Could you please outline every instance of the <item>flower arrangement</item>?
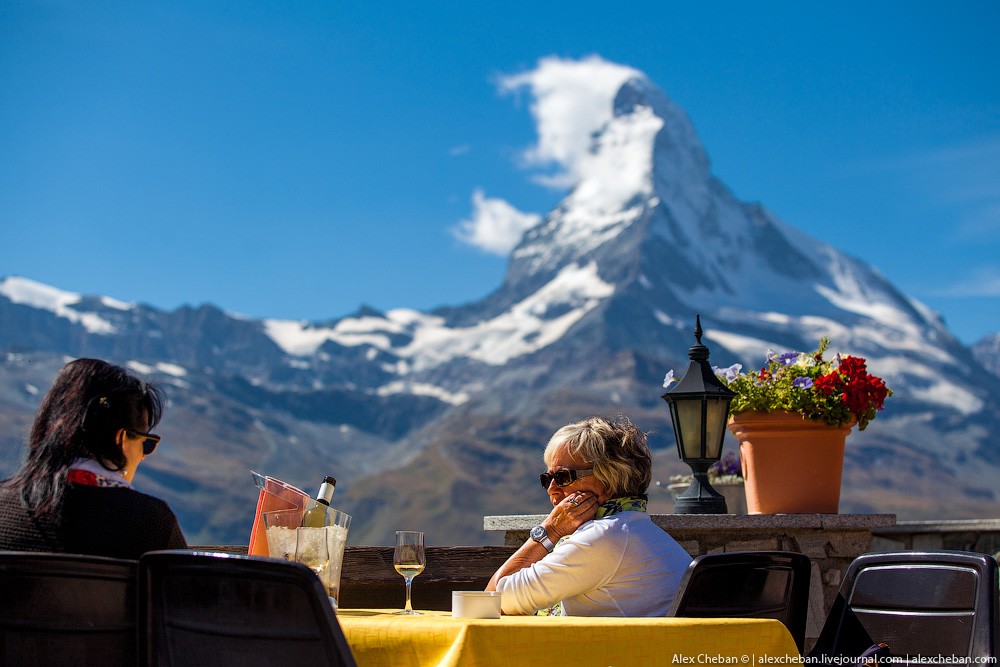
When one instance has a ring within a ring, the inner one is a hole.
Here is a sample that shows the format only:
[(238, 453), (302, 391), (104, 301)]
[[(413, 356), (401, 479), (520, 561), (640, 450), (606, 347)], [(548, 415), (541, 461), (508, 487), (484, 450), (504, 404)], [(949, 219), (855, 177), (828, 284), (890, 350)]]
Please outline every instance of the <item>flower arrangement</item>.
[[(743, 483), (741, 459), (738, 453), (730, 450), (722, 458), (711, 465), (708, 470), (708, 478), (711, 484)], [(689, 475), (671, 475), (669, 481), (673, 484), (690, 484), (694, 476)]]
[(742, 481), (742, 467), (740, 458), (738, 453), (733, 451), (729, 451), (718, 461), (712, 464), (708, 471), (709, 481), (732, 482)]
[[(829, 346), (829, 339), (822, 337), (814, 353), (785, 352), (779, 355), (769, 349), (765, 365), (757, 372), (741, 373), (742, 365), (736, 364), (724, 369), (712, 367), (718, 378), (737, 395), (730, 406), (730, 415), (751, 411), (771, 412), (778, 411), (797, 412), (805, 418), (839, 427), (857, 421), (859, 430), (864, 430), (883, 408), (885, 400), (893, 393), (879, 377), (868, 373), (865, 358), (838, 354), (831, 361), (823, 358)], [(667, 373), (663, 383), (666, 388), (676, 379), (672, 370)]]
[(736, 395), (730, 407), (730, 415), (750, 411), (786, 411), (799, 413), (806, 419), (820, 421), (832, 426), (842, 426), (857, 421), (859, 430), (864, 430), (883, 408), (885, 400), (893, 394), (882, 379), (868, 372), (865, 358), (837, 354), (833, 360), (825, 360), (824, 356), (829, 346), (829, 339), (823, 337), (814, 353), (787, 352), (779, 355), (769, 350), (765, 365), (757, 372), (740, 373), (742, 366), (737, 364), (725, 369), (714, 368), (716, 374)]

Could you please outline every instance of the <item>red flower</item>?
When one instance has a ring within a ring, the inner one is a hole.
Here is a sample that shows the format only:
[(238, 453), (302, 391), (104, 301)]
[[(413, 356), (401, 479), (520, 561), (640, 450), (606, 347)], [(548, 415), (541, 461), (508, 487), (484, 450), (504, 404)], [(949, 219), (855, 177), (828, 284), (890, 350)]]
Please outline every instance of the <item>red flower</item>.
[(842, 356), (838, 370), (843, 375), (849, 379), (857, 377), (862, 378), (867, 377), (866, 361), (862, 358), (850, 356)]
[(828, 374), (817, 377), (813, 385), (816, 390), (826, 396), (830, 396), (840, 388), (841, 384), (841, 376), (835, 371)]
[(855, 415), (860, 415), (868, 411), (871, 401), (869, 397), (868, 384), (864, 378), (858, 378), (848, 383), (844, 393), (842, 396), (842, 400)]
[(869, 394), (876, 410), (882, 410), (884, 406), (884, 400), (888, 397), (889, 391), (884, 382), (881, 378), (870, 376), (869, 389)]
[(870, 376), (865, 373), (857, 375), (848, 381), (841, 399), (855, 415), (861, 416), (873, 406), (877, 411), (882, 409), (889, 392), (881, 378)]

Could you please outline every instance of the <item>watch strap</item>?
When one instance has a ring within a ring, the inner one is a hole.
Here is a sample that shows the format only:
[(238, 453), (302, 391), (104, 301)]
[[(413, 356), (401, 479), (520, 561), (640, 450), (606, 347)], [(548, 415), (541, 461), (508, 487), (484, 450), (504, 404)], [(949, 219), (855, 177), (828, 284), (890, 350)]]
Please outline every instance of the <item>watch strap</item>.
[(550, 554), (554, 549), (554, 545), (547, 535), (546, 531), (540, 526), (536, 526), (530, 533), (531, 538), (543, 546)]

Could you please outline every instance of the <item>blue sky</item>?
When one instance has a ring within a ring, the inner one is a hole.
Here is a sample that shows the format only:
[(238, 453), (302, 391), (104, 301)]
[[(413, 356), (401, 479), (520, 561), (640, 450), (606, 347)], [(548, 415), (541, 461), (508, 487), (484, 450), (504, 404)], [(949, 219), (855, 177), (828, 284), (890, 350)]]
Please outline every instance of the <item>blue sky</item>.
[(103, 2), (0, 0), (0, 276), (18, 274), (74, 292), (101, 294), (167, 309), (209, 302), (242, 315), (322, 321), (348, 314), (360, 306), (429, 308), (478, 300), (500, 285), (507, 264), (501, 248), (483, 249), (456, 234), (463, 222), (483, 226), (546, 213), (566, 192), (542, 185), (524, 155), (539, 141), (527, 94), (503, 90), (503, 81), (536, 70), (543, 58), (581, 59), (593, 56), (641, 71), (687, 111), (712, 162), (712, 170), (741, 200), (761, 202), (783, 220), (877, 267), (894, 285), (938, 311), (965, 343), (1000, 330), (1000, 32), (1000, 2), (703, 3), (500, 2)]

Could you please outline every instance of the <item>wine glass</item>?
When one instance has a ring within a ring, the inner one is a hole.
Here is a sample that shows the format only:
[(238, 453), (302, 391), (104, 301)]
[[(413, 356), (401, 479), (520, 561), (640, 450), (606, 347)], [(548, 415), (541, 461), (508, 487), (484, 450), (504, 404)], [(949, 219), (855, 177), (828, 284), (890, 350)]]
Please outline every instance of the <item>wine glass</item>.
[(397, 531), (393, 563), (397, 572), (404, 577), (406, 588), (406, 599), (404, 609), (396, 614), (420, 615), (411, 608), (411, 589), (412, 579), (423, 571), (426, 563), (424, 549), (424, 533), (416, 531)]

